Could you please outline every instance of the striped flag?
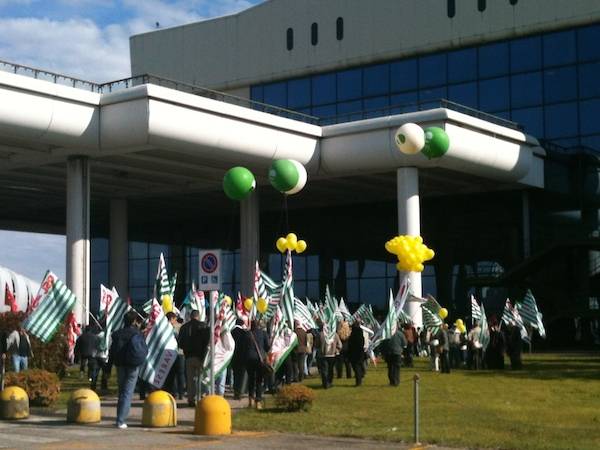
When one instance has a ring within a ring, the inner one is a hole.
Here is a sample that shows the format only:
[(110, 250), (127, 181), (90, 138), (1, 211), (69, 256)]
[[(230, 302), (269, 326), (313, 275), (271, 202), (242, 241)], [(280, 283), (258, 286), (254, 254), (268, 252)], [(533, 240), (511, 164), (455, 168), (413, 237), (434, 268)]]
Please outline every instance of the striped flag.
[(277, 371), (290, 352), (295, 348), (298, 343), (297, 335), (287, 324), (287, 322), (280, 308), (276, 307), (271, 326), (271, 346), (269, 351), (267, 354), (267, 360), (275, 372)]
[[(264, 272), (260, 271), (260, 277), (257, 288), (258, 296), (264, 298), (268, 303), (268, 308), (267, 312), (262, 316), (267, 319), (272, 318), (275, 312), (275, 309), (279, 302), (281, 290), (281, 286), (274, 281), (267, 275)], [(258, 262), (257, 267), (258, 269)]]
[(364, 326), (368, 328), (375, 334), (378, 330), (380, 325), (374, 317), (371, 305), (361, 304), (360, 306), (353, 315), (354, 320), (359, 320)]
[[(235, 343), (231, 335), (231, 331), (235, 325), (236, 318), (234, 312), (229, 304), (225, 301), (225, 297), (221, 292), (214, 303), (215, 311), (215, 323), (213, 339), (215, 343), (214, 348), (215, 353), (214, 362), (214, 368), (215, 378), (216, 380), (229, 365), (233, 356), (235, 347)], [(210, 381), (210, 369), (211, 353), (210, 346), (203, 364), (202, 379), (203, 383), (208, 384)]]
[(66, 317), (73, 309), (77, 300), (75, 296), (67, 287), (63, 282), (54, 275), (53, 282), (43, 297), (40, 301), (39, 305), (24, 322), (24, 328), (45, 343), (50, 341)]
[(140, 378), (158, 388), (162, 387), (171, 368), (177, 357), (177, 343), (172, 325), (168, 321), (161, 306), (156, 299), (153, 299), (150, 313), (148, 319), (147, 325), (144, 331), (146, 343), (148, 348), (148, 356), (140, 371)]
[(104, 337), (103, 349), (107, 351), (110, 347), (112, 333), (122, 328), (124, 321), (124, 316), (131, 308), (124, 300), (119, 297), (115, 297), (110, 303), (106, 312), (106, 321)]
[(177, 273), (176, 271), (173, 277), (170, 282), (170, 292), (169, 292), (174, 305), (175, 293), (175, 292), (177, 281)]
[(480, 321), (482, 316), (481, 309), (478, 304), (474, 296), (472, 294), (471, 297), (471, 316), (473, 321)]
[(542, 338), (546, 337), (545, 329), (542, 320), (542, 316), (538, 309), (536, 301), (530, 289), (528, 289), (522, 302), (517, 304), (520, 313), (524, 323), (537, 330)]
[(155, 298), (161, 299), (163, 295), (171, 295), (171, 285), (168, 276), (165, 262), (164, 257), (162, 251), (159, 258), (159, 263), (156, 277), (155, 292)]
[(343, 298), (341, 298), (339, 302), (338, 309), (338, 310), (341, 315), (342, 319), (346, 321), (350, 324), (352, 324), (353, 320), (353, 318), (349, 311), (349, 310), (346, 305)]
[(398, 292), (395, 299), (395, 307), (397, 311), (403, 310), (406, 301), (410, 292), (410, 282), (409, 278), (408, 273), (404, 273), (401, 277)]
[(282, 285), (281, 296), (279, 304), (282, 310), (284, 318), (291, 330), (294, 326), (294, 305), (295, 299), (293, 287), (293, 273), (291, 251), (287, 251), (285, 270)]
[(501, 322), (505, 323), (507, 325), (513, 324), (515, 323), (514, 316), (512, 312), (513, 308), (511, 305), (510, 301), (507, 297), (505, 304), (502, 315), (501, 320)]
[(479, 341), (482, 345), (482, 350), (485, 351), (490, 343), (490, 336), (487, 319), (483, 303), (482, 302), (481, 307), (480, 332)]
[(37, 293), (35, 297), (28, 303), (26, 314), (29, 315), (38, 307), (41, 300), (48, 292), (53, 285), (56, 275), (51, 272), (52, 271), (47, 270), (44, 276)]
[(114, 287), (110, 290), (102, 284), (100, 286), (100, 299), (98, 316), (101, 321), (104, 316), (107, 309), (113, 300), (119, 296), (118, 293)]
[(512, 308), (511, 312), (513, 316), (515, 324), (519, 327), (520, 331), (521, 338), (524, 342), (529, 343), (530, 343), (530, 339), (529, 334), (527, 330), (521, 317), (517, 307), (516, 306)]
[(367, 353), (371, 353), (383, 340), (389, 339), (396, 333), (398, 326), (398, 312), (396, 308), (392, 292), (390, 289), (388, 305), (388, 313), (386, 318), (377, 332), (371, 340)]
[(294, 298), (294, 320), (299, 322), (301, 328), (303, 328), (306, 332), (310, 329), (316, 329), (317, 327), (311, 313), (308, 308), (299, 298)]
[(431, 335), (435, 336), (438, 332), (443, 323), (442, 319), (440, 318), (438, 314), (434, 313), (428, 308), (424, 305), (421, 306), (422, 311), (423, 323), (424, 328), (430, 331)]

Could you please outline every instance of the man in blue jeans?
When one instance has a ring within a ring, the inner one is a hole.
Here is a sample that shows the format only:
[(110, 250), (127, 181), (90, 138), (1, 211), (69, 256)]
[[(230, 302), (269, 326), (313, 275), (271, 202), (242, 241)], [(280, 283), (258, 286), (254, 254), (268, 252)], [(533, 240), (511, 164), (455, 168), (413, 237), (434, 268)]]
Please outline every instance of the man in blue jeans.
[(6, 344), (8, 352), (11, 354), (14, 372), (18, 372), (28, 369), (28, 359), (33, 356), (33, 354), (30, 340), (28, 335), (19, 323), (16, 329), (8, 336)]
[(124, 327), (112, 334), (112, 342), (109, 354), (110, 361), (117, 367), (117, 380), (119, 393), (117, 407), (117, 417), (116, 426), (120, 429), (127, 429), (126, 421), (129, 414), (133, 394), (141, 365), (144, 363), (148, 353), (148, 349), (144, 337), (140, 331), (141, 319), (135, 311), (131, 310), (126, 313), (124, 319)]

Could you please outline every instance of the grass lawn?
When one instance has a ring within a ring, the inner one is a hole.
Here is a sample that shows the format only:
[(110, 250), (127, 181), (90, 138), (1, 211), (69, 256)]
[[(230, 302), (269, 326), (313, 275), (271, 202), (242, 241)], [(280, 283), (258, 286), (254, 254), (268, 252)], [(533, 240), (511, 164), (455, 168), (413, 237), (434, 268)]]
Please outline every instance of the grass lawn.
[(421, 404), (420, 441), (452, 446), (512, 449), (600, 449), (600, 356), (594, 353), (524, 355), (524, 370), (518, 372), (506, 371), (454, 371), (449, 375), (429, 372), (425, 359), (417, 359), (415, 368), (401, 370), (401, 385), (397, 387), (388, 386), (385, 362), (376, 368), (369, 368), (362, 387), (354, 387), (354, 380), (335, 379), (333, 389), (323, 390), (317, 377), (305, 380), (306, 385), (315, 389), (317, 397), (310, 412), (284, 413), (276, 411), (272, 398), (267, 397), (266, 409), (262, 411), (248, 410), (236, 413), (232, 419), (235, 430), (271, 430), (300, 433), (371, 438), (394, 441), (411, 441), (413, 437), (413, 375), (418, 372), (421, 377), (420, 388)]

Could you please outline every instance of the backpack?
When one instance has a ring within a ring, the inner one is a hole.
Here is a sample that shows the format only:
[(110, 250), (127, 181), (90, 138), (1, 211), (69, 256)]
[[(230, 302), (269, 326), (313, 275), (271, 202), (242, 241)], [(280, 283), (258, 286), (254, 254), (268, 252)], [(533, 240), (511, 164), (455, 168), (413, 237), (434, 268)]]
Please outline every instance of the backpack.
[(141, 333), (136, 332), (122, 349), (122, 356), (121, 360), (128, 366), (132, 366), (136, 367), (139, 366), (145, 362), (148, 354), (148, 349), (145, 341)]

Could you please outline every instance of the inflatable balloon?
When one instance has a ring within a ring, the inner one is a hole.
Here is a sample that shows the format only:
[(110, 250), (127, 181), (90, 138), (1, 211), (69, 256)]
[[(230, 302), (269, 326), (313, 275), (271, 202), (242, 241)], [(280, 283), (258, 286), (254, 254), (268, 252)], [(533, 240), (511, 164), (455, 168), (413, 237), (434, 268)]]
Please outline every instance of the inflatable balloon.
[(297, 243), (296, 247), (296, 251), (298, 254), (302, 253), (306, 250), (307, 246), (307, 245), (306, 241), (302, 240), (299, 240)]
[(290, 233), (286, 236), (287, 248), (289, 250), (295, 250), (298, 241), (297, 236), (295, 233)]
[(448, 135), (442, 128), (436, 127), (430, 127), (425, 129), (425, 144), (421, 152), (430, 159), (434, 158), (438, 158), (444, 155), (448, 150), (450, 143)]
[(438, 314), (441, 319), (445, 319), (448, 315), (448, 310), (445, 308), (441, 308), (438, 313)]
[(459, 318), (459, 319), (456, 320), (455, 325), (460, 326), (464, 325), (464, 324), (463, 320)]
[(225, 295), (223, 299), (230, 307), (232, 304), (232, 300), (230, 296), (226, 295)]
[(253, 302), (252, 298), (246, 298), (243, 304), (246, 311), (250, 311), (251, 310), (253, 306)]
[(223, 189), (225, 193), (230, 199), (240, 201), (247, 197), (256, 187), (256, 182), (253, 174), (247, 169), (243, 167), (233, 167), (227, 171), (223, 179)]
[(173, 305), (171, 296), (168, 294), (166, 294), (161, 297), (161, 302), (163, 310), (165, 314), (173, 311)]
[(276, 242), (276, 246), (279, 252), (284, 253), (287, 249), (287, 242), (286, 238), (280, 237)]
[(406, 123), (399, 127), (395, 133), (394, 138), (395, 144), (402, 153), (409, 155), (415, 154), (421, 151), (425, 145), (425, 134), (423, 129), (419, 125), (412, 123)]
[(268, 304), (266, 300), (264, 298), (260, 297), (259, 297), (257, 301), (257, 309), (260, 314), (262, 314), (266, 313), (268, 308)]
[(412, 272), (421, 272), (425, 269), (423, 263), (433, 258), (434, 252), (423, 243), (423, 239), (419, 236), (401, 235), (393, 238), (385, 243), (385, 248), (387, 252), (397, 255), (398, 261), (396, 266), (399, 271)]
[(306, 170), (302, 164), (297, 161), (289, 159), (282, 159), (274, 161), (269, 170), (268, 175), (271, 185), (278, 191), (288, 195), (292, 195), (297, 193), (302, 190), (306, 183), (307, 177)]

